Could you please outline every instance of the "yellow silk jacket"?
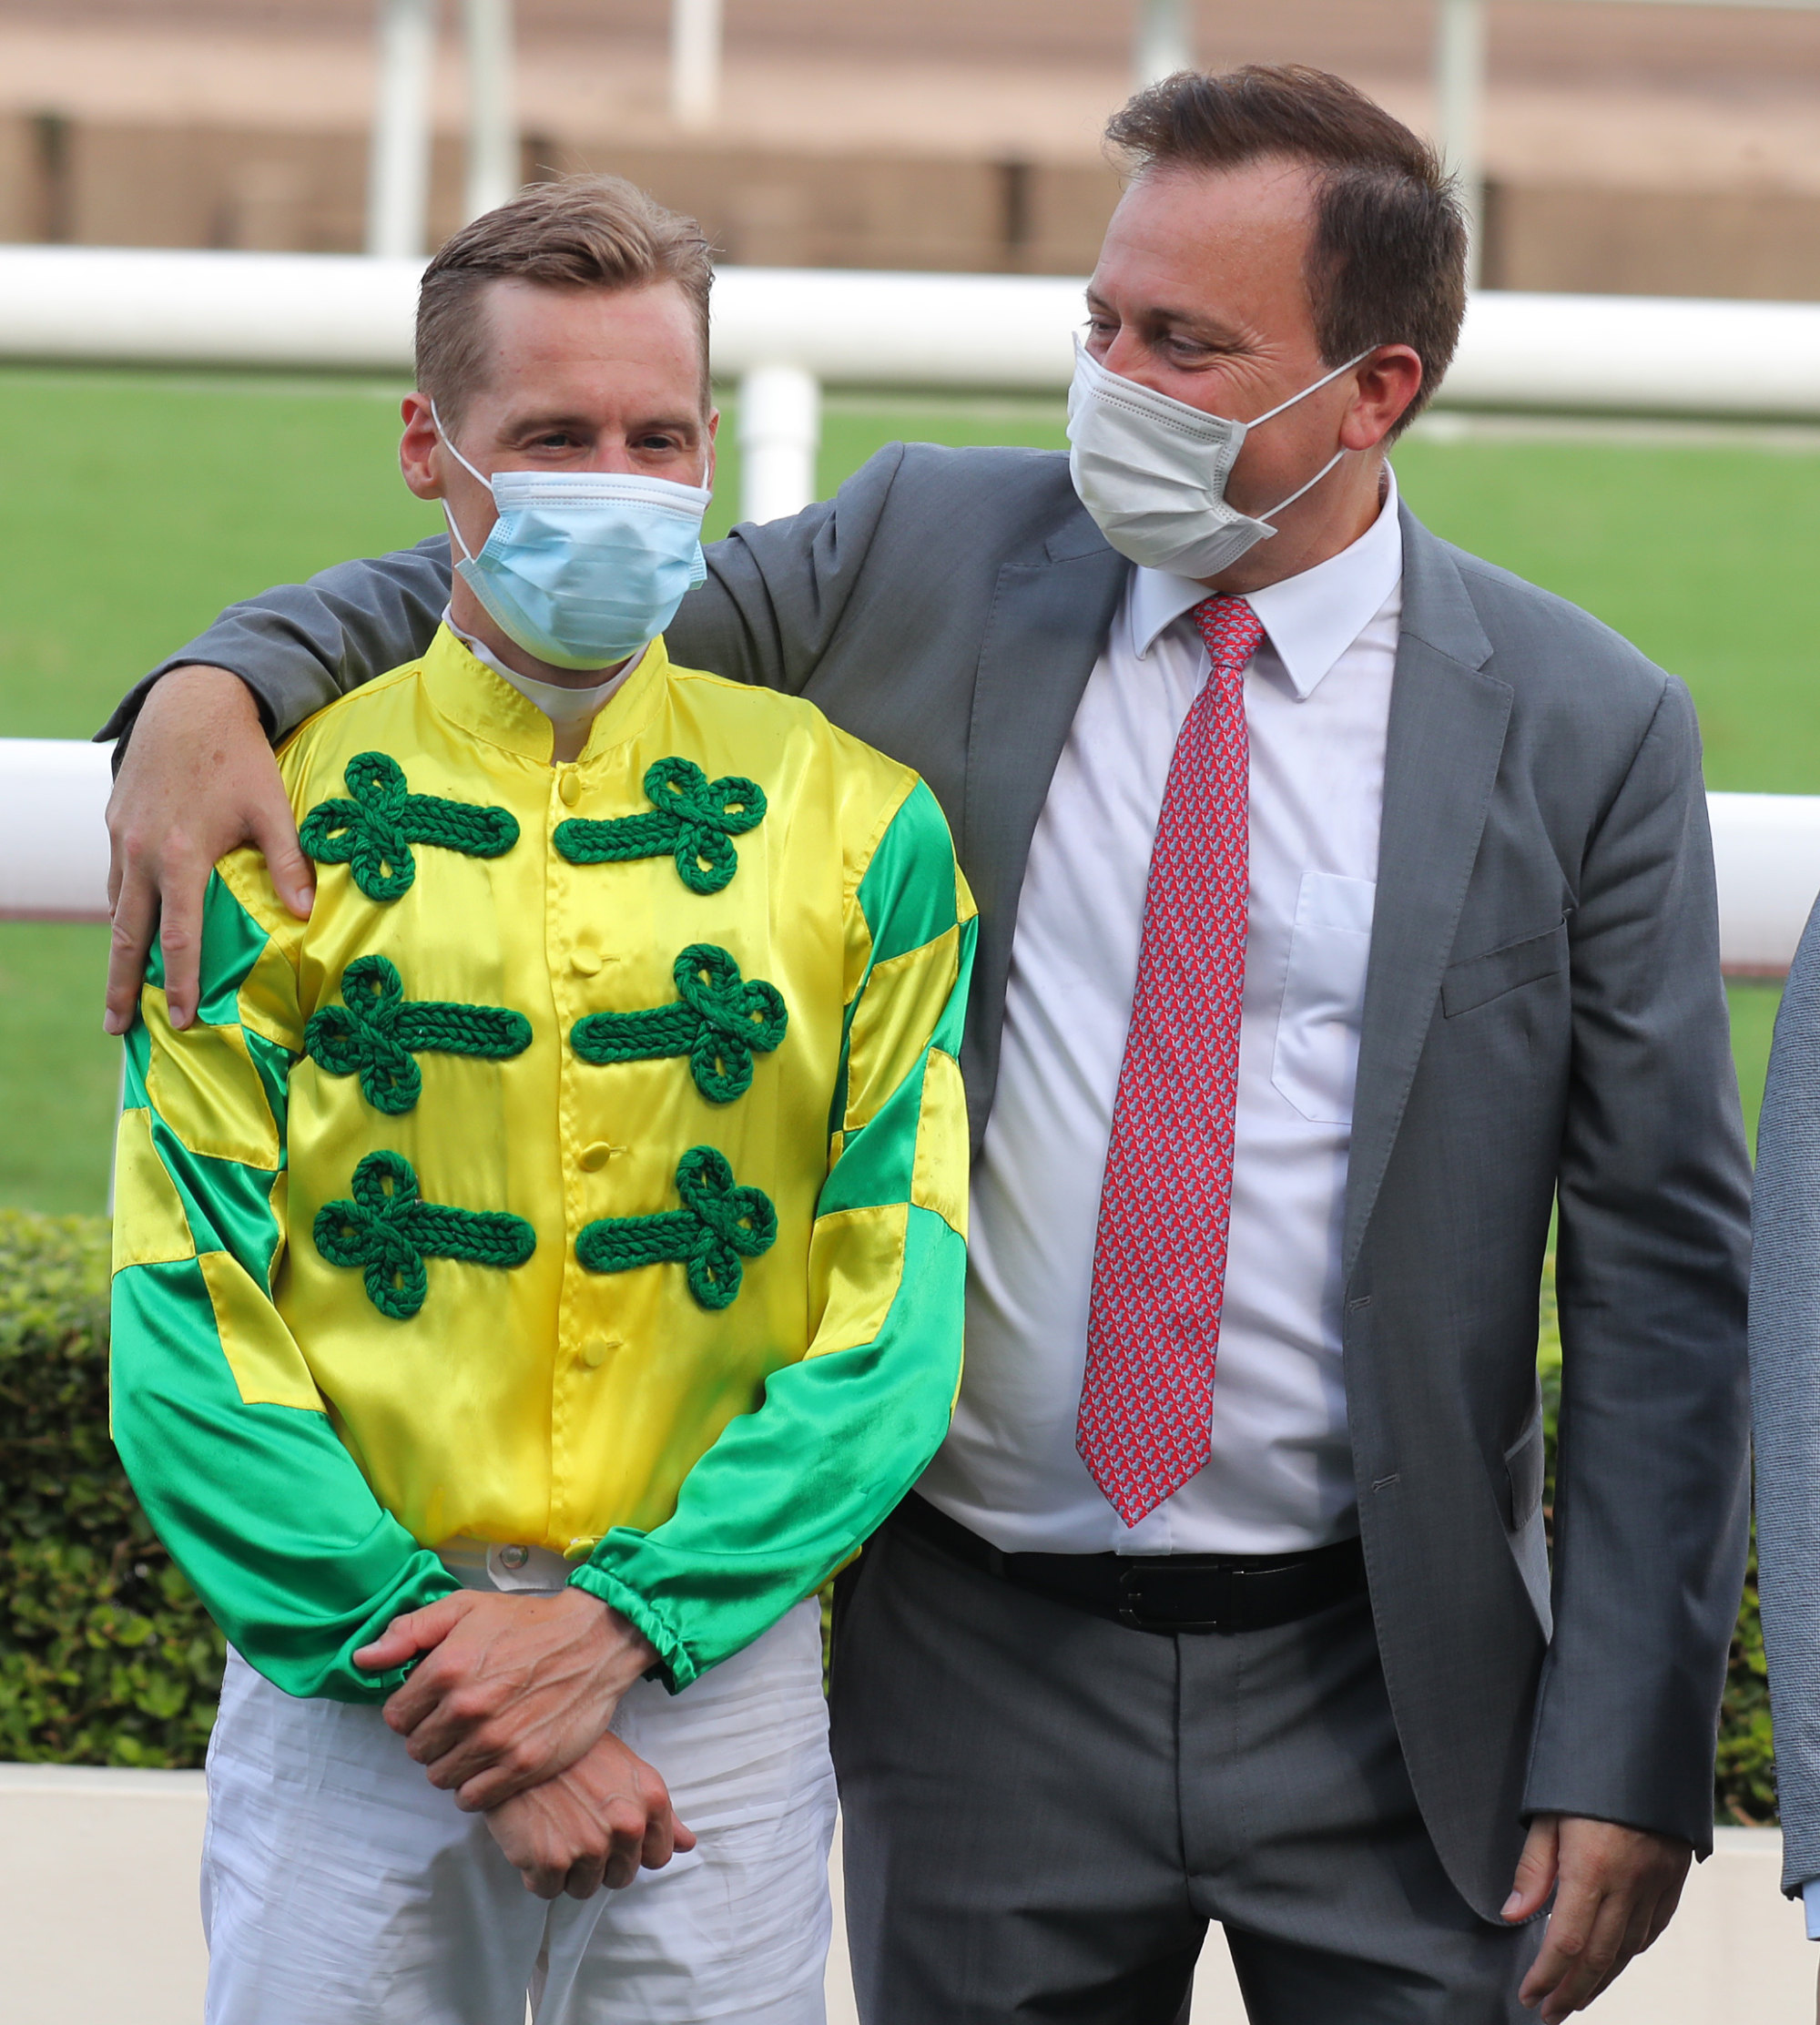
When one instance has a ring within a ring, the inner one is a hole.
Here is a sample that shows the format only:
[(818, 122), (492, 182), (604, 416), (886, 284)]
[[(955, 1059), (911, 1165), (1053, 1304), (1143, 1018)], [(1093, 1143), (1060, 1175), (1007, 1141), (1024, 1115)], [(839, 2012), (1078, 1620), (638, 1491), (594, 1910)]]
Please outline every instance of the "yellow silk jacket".
[(575, 1582), (626, 1612), (655, 1643), (673, 1687), (748, 1641), (849, 1556), (917, 1476), (944, 1432), (960, 1372), (967, 1132), (957, 1054), (975, 921), (941, 811), (917, 776), (832, 728), (810, 704), (671, 667), (657, 641), (602, 710), (578, 761), (552, 766), (549, 722), (444, 629), (422, 660), (357, 690), (305, 724), (279, 759), (320, 879), (310, 921), (290, 918), (253, 852), (223, 860), (208, 891), (198, 1023), (175, 1033), (155, 972), (130, 1040), (117, 1188), (114, 1405), (117, 1442), (154, 1523), (238, 1647), (288, 1692), (371, 1700), (393, 1683), (354, 1668), (350, 1654), (394, 1615), (454, 1586), (433, 1549), (455, 1538), (541, 1545), (571, 1558)]

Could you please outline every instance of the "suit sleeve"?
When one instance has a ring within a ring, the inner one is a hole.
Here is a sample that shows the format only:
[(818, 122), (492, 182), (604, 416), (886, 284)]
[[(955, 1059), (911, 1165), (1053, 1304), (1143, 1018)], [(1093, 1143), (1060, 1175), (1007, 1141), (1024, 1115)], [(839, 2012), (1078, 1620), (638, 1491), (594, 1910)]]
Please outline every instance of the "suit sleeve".
[(843, 618), (902, 463), (905, 445), (896, 443), (879, 451), (842, 484), (833, 500), (816, 503), (790, 518), (737, 526), (727, 538), (707, 549), (707, 580), (687, 596), (665, 636), (672, 661), (762, 687), (801, 693)]
[(648, 1533), (613, 1530), (572, 1581), (627, 1614), (656, 1648), (666, 1681), (676, 1691), (760, 1634), (850, 1558), (917, 1480), (946, 1432), (959, 1385), (963, 1325), (968, 1127), (958, 1056), (974, 941), (975, 915), (933, 795), (919, 781), (886, 831), (858, 888), (849, 944), (865, 951), (858, 985), (848, 1005), (840, 1080), (831, 1119), (831, 1169), (818, 1200), (810, 1248), (811, 1332), (807, 1356), (772, 1374), (757, 1409), (733, 1421), (684, 1481), (675, 1515)]
[(1626, 775), (1586, 849), (1571, 935), (1573, 1062), (1559, 1172), (1557, 1274), (1563, 1367), (1552, 1582), (1556, 1625), (1542, 1678), (1525, 1811), (1589, 1815), (1711, 1847), (1711, 1777), (1718, 1710), (1747, 1549), (1749, 1483), (1745, 1316), (1751, 1186), (1720, 967), (1716, 892), (1693, 708), (1684, 687), (1671, 678)]
[(291, 967), (217, 872), (205, 901), (198, 1023), (179, 1033), (168, 1025), (157, 956), (127, 1048), (127, 1081), (117, 1164), (111, 1370), (112, 1433), (131, 1482), (156, 1530), (233, 1646), (286, 1694), (360, 1702), (381, 1700), (404, 1674), (365, 1674), (350, 1656), (396, 1616), (456, 1587), (440, 1562), (381, 1509), (337, 1433), (271, 1292), (281, 1260), (288, 1078), (301, 1044)]
[(368, 680), (421, 656), (433, 636), (449, 599), (451, 577), (448, 538), (439, 534), (407, 550), (334, 566), (297, 585), (280, 586), (227, 608), (210, 627), (158, 665), (125, 697), (96, 738), (127, 739), (146, 697), (158, 679), (179, 666), (200, 663), (228, 668), (254, 692), (268, 734), (278, 743), (310, 715)]
[(1774, 1721), (1785, 1890), (1820, 1877), (1820, 913), (1818, 907), (1807, 924), (1778, 1012), (1758, 1135), (1749, 1335), (1755, 1448), (1759, 1592)]

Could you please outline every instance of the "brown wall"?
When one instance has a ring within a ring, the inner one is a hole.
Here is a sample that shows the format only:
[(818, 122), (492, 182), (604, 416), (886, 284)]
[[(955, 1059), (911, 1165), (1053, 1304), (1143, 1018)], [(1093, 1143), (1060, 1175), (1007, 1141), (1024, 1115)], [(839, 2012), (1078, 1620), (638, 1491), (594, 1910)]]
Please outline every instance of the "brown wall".
[[(585, 168), (629, 175), (670, 205), (699, 218), (726, 259), (763, 264), (1070, 272), (1088, 267), (1118, 188), (1109, 168), (957, 160), (786, 155), (739, 149), (581, 147), (533, 137), (525, 143), (526, 177)], [(358, 250), (362, 243), (367, 159), (364, 136), (154, 127), (17, 117), (0, 119), (0, 239), (137, 246), (173, 245), (300, 250)], [(461, 158), (458, 142), (438, 140), (432, 173), (432, 236), (440, 239), (459, 222)]]
[[(1087, 271), (1118, 191), (1112, 171), (1101, 166), (778, 153), (696, 146), (620, 148), (533, 138), (525, 143), (526, 177), (584, 168), (625, 174), (702, 221), (726, 260), (752, 264), (1073, 273)], [(0, 239), (306, 250), (358, 250), (362, 242), (367, 148), (357, 126), (344, 135), (146, 127), (16, 117), (0, 118)], [(1820, 197), (1501, 185), (1490, 192), (1483, 275), (1490, 286), (1554, 290), (1820, 300)], [(444, 138), (435, 146), (431, 227), (438, 239), (459, 222), (460, 144)]]
[(1617, 191), (1533, 186), (1492, 188), (1488, 205), (1483, 270), (1487, 285), (1577, 292), (1800, 300), (1820, 300), (1820, 197), (1782, 193)]

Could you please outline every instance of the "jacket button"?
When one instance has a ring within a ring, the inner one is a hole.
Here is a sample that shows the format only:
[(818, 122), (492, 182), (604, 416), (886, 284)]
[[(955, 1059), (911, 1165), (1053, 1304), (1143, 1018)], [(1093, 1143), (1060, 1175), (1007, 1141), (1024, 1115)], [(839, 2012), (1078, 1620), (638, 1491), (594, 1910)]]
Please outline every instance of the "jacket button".
[(588, 1338), (582, 1351), (582, 1361), (590, 1369), (598, 1369), (619, 1346), (618, 1340), (597, 1336)]
[(579, 1155), (578, 1164), (584, 1172), (595, 1173), (605, 1166), (617, 1149), (607, 1143), (596, 1142), (586, 1146)]
[(582, 785), (578, 776), (574, 770), (565, 770), (560, 775), (557, 786), (558, 795), (564, 806), (573, 809), (580, 800), (582, 794)]
[(603, 959), (600, 952), (592, 947), (579, 946), (572, 951), (570, 961), (572, 969), (577, 973), (584, 976), (592, 976), (597, 973), (602, 966)]

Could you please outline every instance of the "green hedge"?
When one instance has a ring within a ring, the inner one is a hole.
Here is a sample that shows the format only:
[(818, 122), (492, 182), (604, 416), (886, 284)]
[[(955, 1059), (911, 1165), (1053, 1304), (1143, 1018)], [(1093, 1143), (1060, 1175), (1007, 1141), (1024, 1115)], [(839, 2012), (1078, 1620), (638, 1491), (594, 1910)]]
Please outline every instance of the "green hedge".
[(225, 1651), (222, 1638), (151, 1531), (126, 1480), (107, 1431), (107, 1223), (96, 1217), (51, 1217), (0, 1208), (0, 1577), (6, 1612), (0, 1623), (0, 1760), (186, 1767), (201, 1764), (213, 1718)]
[[(7, 1603), (0, 1634), (0, 1759), (137, 1766), (199, 1765), (212, 1719), (225, 1649), (220, 1635), (151, 1531), (125, 1479), (107, 1433), (107, 1223), (99, 1218), (55, 1218), (0, 1208), (0, 1575)], [(1732, 1656), (1719, 1746), (1716, 1817), (1754, 1824), (1774, 1821), (1774, 1777), (1754, 1562)], [(1545, 1297), (1540, 1358), (1547, 1415), (1551, 1499), (1561, 1354), (1550, 1285)]]

